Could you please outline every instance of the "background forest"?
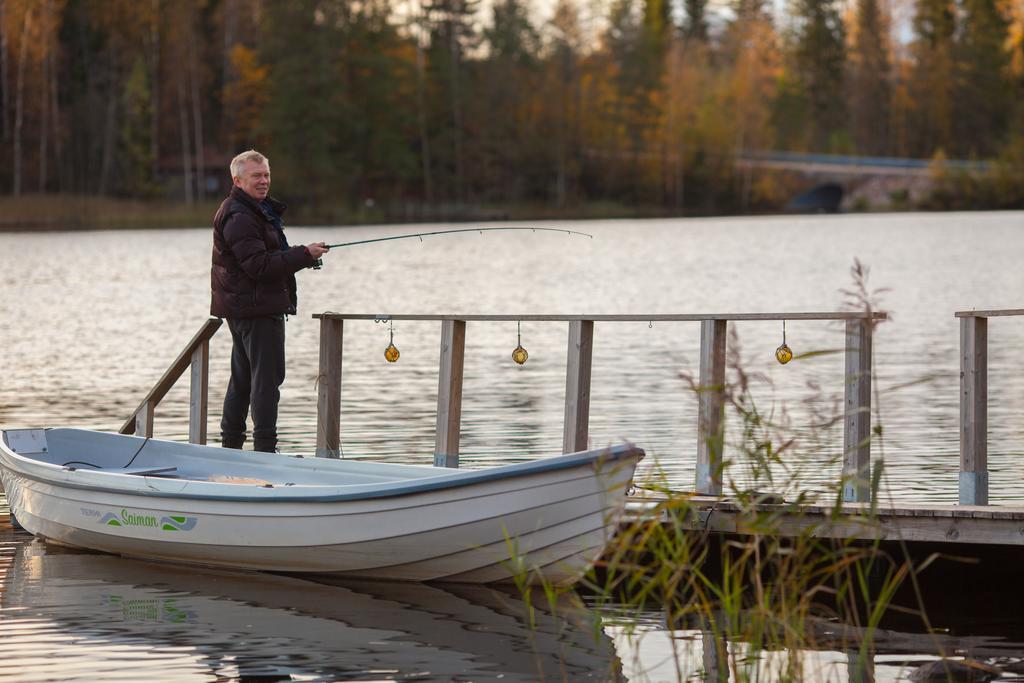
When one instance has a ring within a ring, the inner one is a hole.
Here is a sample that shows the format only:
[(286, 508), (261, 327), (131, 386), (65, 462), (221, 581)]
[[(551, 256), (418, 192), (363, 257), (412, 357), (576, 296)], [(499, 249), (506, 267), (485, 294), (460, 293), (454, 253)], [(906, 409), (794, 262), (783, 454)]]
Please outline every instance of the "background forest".
[(277, 193), (299, 208), (303, 220), (410, 219), (514, 214), (519, 215), (609, 215), (624, 211), (684, 214), (773, 210), (784, 199), (789, 187), (783, 173), (743, 173), (735, 162), (746, 153), (768, 150), (916, 158), (990, 160), (985, 173), (951, 179), (937, 166), (942, 181), (929, 198), (934, 206), (982, 208), (1024, 205), (1024, 0), (787, 0), (788, 5), (751, 0), (452, 0), (0, 0), (1, 192), (9, 194), (159, 200), (201, 206), (222, 196), (229, 181), (226, 164), (237, 151), (254, 147), (270, 155)]

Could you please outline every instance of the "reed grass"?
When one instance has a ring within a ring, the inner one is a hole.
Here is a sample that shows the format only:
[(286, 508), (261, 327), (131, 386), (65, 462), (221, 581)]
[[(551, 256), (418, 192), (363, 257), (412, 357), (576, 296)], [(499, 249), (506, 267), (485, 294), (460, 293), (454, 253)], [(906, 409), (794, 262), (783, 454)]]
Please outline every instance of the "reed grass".
[[(838, 405), (813, 416), (811, 423), (795, 430), (782, 406), (762, 409), (754, 395), (769, 379), (745, 369), (734, 330), (729, 339), (725, 392), (729, 440), (722, 465), (723, 497), (739, 508), (737, 534), (721, 535), (708, 532), (691, 494), (674, 491), (661, 479), (640, 484), (661, 495), (652, 510), (622, 526), (601, 563), (579, 586), (600, 610), (603, 605), (628, 616), (659, 610), (667, 630), (699, 630), (704, 634), (703, 677), (707, 680), (760, 681), (821, 681), (821, 671), (809, 670), (801, 653), (822, 648), (852, 652), (848, 680), (871, 680), (875, 633), (886, 613), (895, 608), (893, 598), (933, 557), (915, 565), (905, 547), (897, 552), (883, 550), (879, 541), (829, 539), (824, 526), (862, 524), (869, 538), (881, 538), (876, 502), (852, 519), (843, 509), (842, 452), (830, 457), (825, 465), (837, 473), (834, 482), (821, 492), (806, 490), (802, 463), (821, 465), (822, 448), (835, 440), (835, 428), (844, 420)], [(879, 291), (868, 288), (868, 271), (857, 261), (851, 270), (852, 286), (843, 292), (846, 308), (868, 312), (879, 310)], [(877, 502), (885, 475), (882, 422), (876, 411), (872, 436), (871, 501)], [(831, 512), (824, 518), (801, 517), (803, 505), (826, 505)], [(691, 654), (676, 650), (674, 663), (677, 681), (690, 675), (680, 661)], [(692, 376), (682, 374), (683, 385), (696, 394), (705, 390)], [(783, 533), (783, 519), (790, 530), (795, 515), (803, 528), (797, 535)], [(552, 605), (560, 589), (546, 586)], [(919, 598), (914, 610), (928, 623)], [(626, 638), (640, 639), (644, 633), (630, 633), (626, 626)], [(673, 637), (672, 648), (686, 647)], [(520, 590), (531, 590), (522, 580)]]

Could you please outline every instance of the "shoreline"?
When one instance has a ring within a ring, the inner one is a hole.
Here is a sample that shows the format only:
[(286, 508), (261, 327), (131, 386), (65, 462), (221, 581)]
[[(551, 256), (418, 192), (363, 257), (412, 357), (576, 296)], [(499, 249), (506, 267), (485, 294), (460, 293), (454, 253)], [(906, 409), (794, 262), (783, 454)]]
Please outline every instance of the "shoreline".
[[(305, 211), (293, 209), (289, 214), (291, 226), (323, 226), (396, 225), (443, 223), (480, 223), (567, 220), (683, 218), (725, 218), (809, 215), (801, 212), (769, 211), (733, 212), (681, 211), (659, 206), (630, 206), (610, 201), (596, 201), (561, 208), (542, 204), (498, 205), (440, 203), (433, 205), (411, 204), (397, 205), (386, 208), (370, 207), (356, 211), (335, 207), (317, 207)], [(37, 194), (18, 197), (0, 196), (0, 233), (27, 233), (69, 231), (173, 229), (208, 228), (222, 199), (207, 200), (190, 205), (166, 200), (126, 199), (58, 194)], [(870, 210), (841, 210), (832, 215), (933, 212), (948, 213), (954, 211), (908, 206), (904, 208), (880, 207)], [(984, 212), (1009, 210), (995, 207), (977, 207), (955, 210)]]

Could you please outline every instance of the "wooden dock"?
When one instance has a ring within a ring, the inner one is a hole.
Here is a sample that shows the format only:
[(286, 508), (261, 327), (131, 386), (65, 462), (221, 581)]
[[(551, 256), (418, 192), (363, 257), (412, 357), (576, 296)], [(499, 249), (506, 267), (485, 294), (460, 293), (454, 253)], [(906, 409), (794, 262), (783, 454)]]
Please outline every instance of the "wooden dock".
[[(348, 314), (327, 312), (314, 315), (320, 326), (316, 455), (323, 457), (341, 457), (341, 401), (345, 320), (399, 320), (436, 321), (440, 328), (439, 374), (434, 465), (458, 468), (464, 353), (468, 323), (529, 321), (567, 324), (567, 358), (563, 452), (573, 452), (587, 448), (592, 354), (596, 323), (667, 321), (700, 322), (700, 370), (698, 392), (698, 430), (694, 436), (697, 459), (693, 492), (679, 494), (686, 501), (684, 518), (672, 520), (696, 532), (743, 534), (756, 531), (759, 516), (772, 515), (776, 534), (795, 535), (809, 532), (828, 538), (1013, 546), (1024, 546), (1024, 505), (988, 506), (987, 435), (987, 328), (988, 318), (1024, 315), (1024, 309), (955, 312), (961, 324), (961, 405), (959, 505), (870, 501), (872, 328), (887, 315), (877, 312), (827, 312), (696, 314), (567, 315), (500, 315)], [(841, 321), (845, 324), (845, 376), (835, 378), (844, 385), (844, 460), (836, 479), (843, 485), (841, 505), (797, 505), (780, 502), (741, 505), (722, 496), (722, 469), (724, 460), (725, 362), (728, 324), (732, 321), (784, 321), (788, 320)], [(209, 341), (222, 323), (213, 317), (205, 323), (121, 428), (121, 432), (152, 436), (154, 408), (187, 368), (191, 368), (190, 441), (205, 444), (208, 397)], [(649, 515), (664, 508), (664, 496), (632, 495), (628, 508), (635, 514)]]
[(800, 505), (781, 503), (741, 503), (718, 497), (698, 496), (681, 496), (670, 504), (664, 495), (632, 495), (627, 507), (633, 519), (657, 515), (660, 522), (678, 524), (695, 532), (748, 535), (764, 533), (766, 519), (770, 519), (770, 528), (780, 535), (795, 536), (810, 532), (813, 537), (843, 539), (1014, 546), (1024, 546), (1024, 506), (976, 506), (919, 504), (899, 505), (891, 504), (874, 506), (870, 503), (843, 503), (841, 507), (820, 504)]

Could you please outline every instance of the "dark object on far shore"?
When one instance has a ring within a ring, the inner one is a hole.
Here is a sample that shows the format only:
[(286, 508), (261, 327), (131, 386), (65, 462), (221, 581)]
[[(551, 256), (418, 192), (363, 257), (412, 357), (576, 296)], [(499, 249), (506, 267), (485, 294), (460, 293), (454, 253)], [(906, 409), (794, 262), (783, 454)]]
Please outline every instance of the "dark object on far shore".
[(786, 204), (784, 211), (799, 213), (837, 213), (843, 197), (843, 188), (835, 183), (826, 183), (815, 187), (809, 191), (796, 197)]

